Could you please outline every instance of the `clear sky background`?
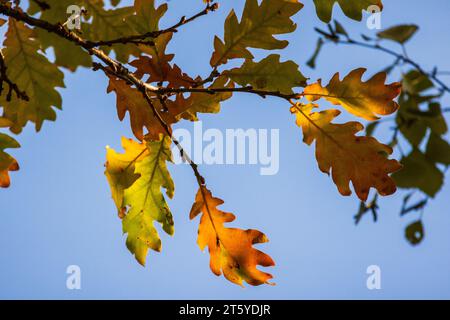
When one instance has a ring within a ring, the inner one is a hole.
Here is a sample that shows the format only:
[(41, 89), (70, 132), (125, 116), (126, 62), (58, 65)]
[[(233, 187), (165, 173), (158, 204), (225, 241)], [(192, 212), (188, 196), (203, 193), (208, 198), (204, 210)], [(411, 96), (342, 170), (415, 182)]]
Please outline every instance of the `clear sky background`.
[[(237, 215), (236, 227), (258, 229), (266, 233), (271, 242), (258, 247), (273, 257), (278, 266), (269, 269), (277, 285), (241, 288), (213, 275), (209, 269), (209, 255), (200, 251), (196, 244), (198, 221), (189, 221), (188, 215), (197, 187), (190, 168), (182, 165), (169, 167), (176, 184), (175, 198), (170, 203), (175, 221), (175, 237), (170, 237), (162, 233), (163, 249), (161, 253), (150, 252), (145, 269), (139, 265), (125, 247), (125, 241), (103, 170), (106, 144), (120, 150), (120, 136), (132, 137), (128, 119), (122, 123), (117, 120), (114, 94), (106, 94), (107, 81), (102, 73), (80, 68), (75, 74), (66, 73), (66, 89), (62, 90), (63, 109), (55, 123), (46, 123), (38, 135), (30, 124), (18, 138), (23, 148), (10, 152), (20, 161), (21, 171), (12, 174), (12, 187), (0, 191), (0, 298), (51, 298), (74, 299), (88, 298), (163, 299), (274, 299), (361, 298), (365, 299), (398, 298), (450, 298), (450, 186), (446, 185), (427, 208), (423, 219), (427, 234), (422, 244), (413, 248), (404, 239), (404, 229), (418, 214), (400, 218), (399, 214), (403, 193), (382, 200), (379, 221), (374, 224), (369, 214), (355, 227), (353, 217), (359, 205), (356, 197), (341, 197), (328, 176), (319, 172), (312, 148), (301, 143), (301, 133), (284, 101), (272, 98), (264, 100), (250, 95), (239, 95), (224, 103), (220, 115), (202, 115), (204, 128), (272, 128), (280, 130), (280, 170), (276, 176), (259, 176), (259, 166), (204, 166), (200, 168), (214, 194), (226, 201), (222, 208)], [(407, 46), (410, 56), (429, 70), (436, 65), (443, 70), (450, 70), (450, 44), (448, 37), (450, 29), (450, 2), (446, 0), (420, 1), (386, 1), (382, 21), (383, 27), (406, 23), (416, 23), (422, 28)], [(315, 15), (312, 0), (305, 0), (303, 10), (294, 18), (298, 25), (297, 31), (286, 37), (291, 43), (282, 53), (283, 60), (292, 59), (298, 63), (303, 73), (312, 79), (322, 78), (327, 82), (336, 71), (345, 74), (356, 67), (366, 67), (371, 76), (393, 61), (382, 53), (354, 47), (326, 46), (318, 59), (318, 69), (312, 70), (305, 64), (315, 47), (317, 37), (313, 30), (314, 26), (325, 27)], [(177, 53), (175, 60), (189, 75), (208, 75), (213, 35), (223, 36), (223, 21), (232, 7), (240, 14), (244, 1), (222, 0), (219, 11), (188, 25), (175, 35), (168, 51)], [(202, 5), (201, 0), (173, 0), (169, 2), (170, 11), (162, 22), (163, 26), (172, 25), (182, 15), (190, 15), (199, 11)], [(82, 290), (66, 289), (66, 267), (72, 264), (80, 265), (82, 274)], [(366, 268), (373, 264), (379, 265), (382, 273), (382, 290), (366, 289)], [(348, 20), (337, 8), (334, 15), (354, 35), (375, 33), (366, 28), (366, 24)], [(379, 136), (387, 141), (389, 132), (385, 125)], [(193, 128), (191, 123), (180, 123), (177, 127)], [(397, 72), (389, 80), (398, 81)]]

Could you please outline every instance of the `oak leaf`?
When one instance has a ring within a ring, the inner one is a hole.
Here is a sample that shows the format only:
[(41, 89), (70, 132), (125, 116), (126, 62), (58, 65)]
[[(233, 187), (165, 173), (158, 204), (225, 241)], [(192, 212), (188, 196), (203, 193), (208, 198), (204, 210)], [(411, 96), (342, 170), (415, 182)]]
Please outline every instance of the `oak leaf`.
[(274, 35), (289, 33), (295, 31), (296, 26), (291, 19), (292, 16), (302, 9), (303, 5), (297, 0), (263, 0), (259, 6), (258, 0), (247, 0), (245, 6), (240, 23), (233, 9), (225, 20), (225, 27), (224, 42), (216, 36), (214, 40), (214, 44), (215, 50), (210, 60), (211, 65), (215, 67), (226, 63), (229, 59), (240, 58), (251, 59), (254, 57), (247, 48), (274, 49), (283, 49), (288, 45), (288, 41), (275, 39)]
[(348, 111), (356, 116), (369, 120), (376, 120), (380, 118), (376, 115), (388, 115), (394, 113), (400, 106), (393, 100), (401, 93), (401, 84), (397, 82), (387, 85), (385, 83), (386, 77), (386, 73), (382, 72), (375, 75), (365, 83), (361, 79), (366, 70), (363, 67), (352, 71), (342, 80), (339, 79), (339, 73), (335, 74), (326, 87), (322, 86), (321, 79), (316, 83), (307, 86), (304, 90), (305, 97), (310, 101), (314, 101), (323, 98), (335, 105), (340, 105)]
[(377, 32), (377, 37), (381, 39), (388, 39), (398, 43), (403, 44), (406, 42), (416, 33), (419, 28), (417, 25), (411, 24), (413, 25), (400, 25), (389, 28), (378, 33)]
[(293, 94), (293, 87), (304, 87), (306, 84), (306, 78), (302, 75), (298, 69), (298, 65), (292, 61), (280, 62), (280, 56), (276, 54), (272, 54), (265, 58), (259, 62), (255, 62), (248, 60), (240, 67), (223, 72), (223, 74), (229, 77), (235, 82), (242, 86), (250, 85), (255, 89), (279, 92), (283, 94)]
[[(55, 34), (42, 29), (36, 28), (35, 30), (37, 38), (41, 44), (43, 51), (52, 46), (53, 48), (55, 59), (55, 64), (58, 66), (64, 67), (73, 72), (80, 66), (89, 67), (92, 65), (92, 57), (79, 46)], [(41, 11), (40, 7), (35, 1), (29, 1), (30, 5), (28, 11), (29, 14), (34, 15), (41, 12), (39, 18), (52, 23), (58, 23), (65, 22), (63, 20), (68, 18), (67, 9), (72, 5), (77, 4), (72, 0), (44, 0), (51, 7), (49, 9)], [(84, 5), (81, 2), (80, 5)]]
[[(90, 23), (82, 23), (81, 25), (83, 34), (91, 41), (107, 41), (136, 34), (132, 27), (127, 23), (127, 19), (134, 16), (135, 11), (133, 6), (129, 6), (110, 9), (106, 9), (102, 0), (83, 0), (83, 4), (86, 10), (85, 19), (93, 21)], [(114, 45), (100, 47), (104, 52), (108, 53), (113, 50), (115, 53), (116, 59), (124, 63), (129, 60), (130, 55), (137, 56), (141, 53), (137, 46), (128, 44), (115, 44)]]
[(274, 266), (274, 262), (270, 256), (254, 248), (254, 244), (269, 242), (267, 238), (264, 234), (257, 230), (245, 230), (234, 228), (227, 228), (224, 224), (235, 220), (235, 216), (231, 213), (221, 211), (216, 207), (224, 203), (221, 199), (213, 197), (211, 192), (204, 186), (201, 186), (197, 194), (192, 208), (190, 212), (190, 219), (194, 219), (198, 215), (202, 213), (199, 226), (197, 242), (202, 251), (207, 245), (210, 255), (210, 267), (213, 273), (219, 276), (223, 273), (226, 279), (234, 283), (242, 286), (243, 280), (252, 285), (260, 285), (268, 282), (272, 277), (272, 275), (257, 269), (258, 264), (265, 267)]
[(119, 210), (119, 215), (122, 219), (123, 232), (127, 234), (126, 246), (141, 265), (145, 265), (147, 253), (149, 248), (157, 251), (161, 251), (161, 241), (153, 222), (159, 222), (165, 232), (172, 236), (174, 231), (172, 215), (162, 191), (164, 188), (168, 197), (172, 198), (174, 194), (174, 184), (167, 168), (167, 162), (172, 162), (171, 145), (171, 138), (161, 135), (159, 141), (148, 141), (141, 144), (134, 142), (129, 142), (125, 139), (122, 140), (126, 153), (119, 155), (110, 149), (107, 153), (106, 174), (111, 187), (114, 200)]
[[(129, 112), (132, 131), (136, 137), (140, 140), (144, 139), (144, 135), (149, 139), (154, 140), (158, 139), (160, 134), (166, 134), (165, 128), (161, 124), (159, 120), (155, 115), (151, 107), (140, 92), (135, 88), (130, 86), (123, 80), (110, 76), (110, 80), (107, 93), (114, 91), (116, 95), (117, 110), (119, 119), (123, 120), (127, 112)], [(180, 120), (183, 119), (194, 121), (198, 120), (198, 113), (215, 113), (219, 112), (221, 102), (231, 97), (232, 92), (222, 92), (214, 94), (204, 93), (193, 93), (187, 98), (180, 94), (176, 96), (175, 100), (166, 100), (163, 106), (157, 97), (150, 97), (151, 101), (157, 111), (163, 120), (169, 127)], [(209, 87), (231, 87), (233, 84), (226, 84), (226, 77), (220, 77)], [(144, 128), (149, 132), (144, 134)]]
[(324, 22), (328, 23), (331, 19), (333, 7), (335, 4), (337, 2), (346, 16), (350, 18), (358, 21), (362, 21), (362, 11), (370, 8), (368, 7), (375, 5), (381, 10), (383, 7), (381, 0), (314, 0), (317, 16)]
[[(164, 128), (159, 121), (148, 102), (144, 98), (141, 92), (127, 84), (124, 80), (109, 76), (110, 80), (107, 90), (108, 94), (113, 91), (116, 93), (116, 100), (118, 116), (121, 121), (124, 119), (127, 112), (129, 113), (131, 127), (134, 135), (140, 140), (144, 140), (144, 128), (147, 128), (149, 139), (158, 139), (160, 133), (166, 133)], [(164, 112), (159, 100), (155, 98), (151, 100), (155, 108), (160, 114), (163, 119), (169, 126), (177, 121), (174, 115), (168, 112)]]
[(131, 139), (127, 139), (123, 137), (122, 140), (122, 146), (124, 150), (124, 153), (117, 153), (114, 149), (107, 147), (106, 161), (105, 168), (106, 168), (105, 173), (111, 189), (112, 197), (118, 210), (119, 216), (122, 216), (126, 209), (123, 202), (123, 195), (125, 190), (132, 186), (135, 181), (139, 178), (139, 174), (135, 174), (135, 169), (136, 163), (141, 161), (144, 157), (148, 156), (148, 151), (144, 143), (139, 143)]
[(15, 171), (19, 170), (19, 166), (16, 160), (10, 155), (3, 150), (10, 148), (19, 148), (20, 146), (18, 142), (14, 139), (6, 134), (0, 133), (0, 187), (5, 188), (10, 187), (10, 182), (9, 171)]
[(145, 82), (149, 83), (154, 82), (161, 83), (168, 82), (167, 88), (191, 87), (196, 82), (186, 74), (174, 63), (173, 67), (170, 63), (174, 55), (167, 55), (163, 53), (160, 53), (156, 56), (141, 56), (129, 64), (136, 68), (135, 76), (141, 78), (145, 75), (149, 75)]
[(45, 120), (55, 121), (56, 117), (56, 113), (54, 108), (61, 109), (62, 99), (55, 87), (64, 87), (63, 74), (55, 65), (49, 62), (45, 56), (39, 53), (40, 49), (40, 43), (36, 41), (34, 31), (15, 19), (10, 18), (8, 24), (4, 46), (5, 63), (8, 67), (7, 72), (9, 79), (28, 95), (29, 101), (22, 100), (15, 97), (10, 101), (6, 101), (4, 94), (0, 99), (0, 104), (3, 108), (3, 117), (9, 119), (12, 123), (10, 130), (15, 133), (19, 133), (28, 121), (34, 122), (36, 131), (40, 130)]
[(363, 201), (367, 200), (370, 188), (375, 188), (379, 194), (384, 196), (393, 194), (397, 189), (393, 179), (388, 175), (401, 169), (400, 162), (386, 157), (394, 152), (391, 147), (380, 143), (373, 137), (358, 136), (354, 135), (363, 130), (363, 125), (358, 122), (349, 122), (342, 124), (330, 123), (340, 114), (339, 110), (332, 109), (319, 112), (311, 112), (317, 106), (313, 104), (303, 105), (297, 104), (291, 108), (291, 112), (296, 115), (296, 122), (303, 132), (303, 141), (309, 145), (316, 141), (316, 157), (321, 171), (332, 175), (333, 180), (341, 194), (347, 196), (351, 194), (349, 183), (351, 182), (358, 197)]
[(432, 158), (425, 154), (417, 148), (414, 147), (412, 151), (401, 159), (401, 162), (404, 167), (401, 171), (397, 172), (392, 176), (398, 186), (399, 187), (408, 189), (412, 188), (421, 190), (430, 197), (434, 197), (439, 191), (441, 189), (444, 182), (444, 174), (440, 171), (435, 162)]

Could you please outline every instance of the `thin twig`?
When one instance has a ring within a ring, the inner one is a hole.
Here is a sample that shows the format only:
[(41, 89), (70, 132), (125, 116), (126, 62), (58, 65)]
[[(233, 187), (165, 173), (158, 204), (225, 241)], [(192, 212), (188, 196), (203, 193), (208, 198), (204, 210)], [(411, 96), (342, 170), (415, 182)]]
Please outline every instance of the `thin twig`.
[(375, 44), (366, 43), (354, 40), (349, 38), (348, 40), (344, 40), (338, 39), (332, 42), (339, 44), (354, 45), (381, 51), (386, 53), (395, 57), (399, 60), (414, 67), (417, 71), (433, 80), (440, 88), (443, 91), (450, 93), (450, 89), (448, 85), (446, 85), (443, 81), (438, 78), (436, 74), (425, 71), (418, 63), (404, 55), (405, 54), (400, 54), (377, 43)]
[(208, 3), (205, 9), (196, 14), (189, 18), (186, 18), (184, 15), (179, 21), (179, 22), (168, 28), (162, 30), (156, 31), (152, 31), (142, 34), (138, 35), (126, 36), (110, 40), (92, 41), (87, 41), (90, 47), (109, 46), (116, 44), (125, 44), (130, 43), (135, 44), (154, 45), (153, 41), (148, 39), (154, 39), (164, 34), (169, 33), (174, 33), (178, 31), (178, 28), (186, 24), (195, 20), (200, 17), (205, 15), (218, 9), (217, 3)]
[[(170, 137), (181, 153), (186, 154), (178, 140), (173, 137), (169, 126), (163, 119), (154, 105), (149, 95), (149, 92), (157, 92), (159, 89), (143, 82), (130, 72), (119, 62), (106, 55), (103, 51), (97, 48), (92, 48), (87, 41), (71, 31), (66, 29), (60, 24), (52, 24), (46, 21), (40, 19), (34, 18), (19, 10), (10, 8), (6, 5), (0, 4), (0, 13), (11, 17), (17, 20), (22, 21), (28, 24), (48, 31), (56, 34), (72, 42), (85, 49), (89, 54), (94, 55), (106, 64), (108, 68), (97, 63), (94, 64), (94, 68), (105, 70), (109, 72), (135, 86), (142, 94), (144, 98), (152, 110), (155, 116), (169, 137)], [(198, 183), (201, 188), (206, 182), (199, 172), (197, 164), (190, 160), (189, 163), (196, 177)]]

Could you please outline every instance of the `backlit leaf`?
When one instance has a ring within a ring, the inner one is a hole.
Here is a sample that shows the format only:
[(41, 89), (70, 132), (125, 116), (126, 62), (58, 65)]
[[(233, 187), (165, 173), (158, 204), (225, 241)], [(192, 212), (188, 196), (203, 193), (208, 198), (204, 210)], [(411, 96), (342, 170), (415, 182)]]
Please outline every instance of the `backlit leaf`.
[(362, 11), (369, 9), (369, 7), (374, 5), (378, 6), (381, 10), (383, 7), (381, 0), (314, 0), (317, 15), (322, 21), (327, 23), (331, 21), (333, 6), (338, 3), (345, 15), (350, 18), (358, 21), (362, 21)]
[(331, 175), (341, 194), (346, 196), (351, 194), (349, 183), (351, 182), (358, 197), (363, 201), (367, 200), (370, 188), (375, 188), (379, 194), (384, 196), (393, 194), (396, 190), (395, 183), (389, 175), (402, 167), (396, 160), (388, 159), (388, 155), (392, 154), (393, 150), (388, 146), (380, 143), (373, 137), (358, 136), (354, 135), (363, 130), (363, 126), (357, 122), (350, 122), (343, 124), (337, 124), (331, 123), (341, 112), (333, 109), (320, 112), (311, 112), (317, 105), (309, 104), (307, 105), (296, 105), (291, 108), (291, 112), (296, 115), (296, 124), (303, 129), (303, 141), (309, 145), (316, 141), (316, 157), (321, 171)]
[[(141, 140), (145, 137), (144, 128), (147, 128), (147, 138), (155, 140), (159, 138), (159, 134), (166, 134), (165, 128), (161, 124), (157, 117), (155, 116), (151, 107), (140, 92), (135, 88), (131, 87), (121, 79), (110, 77), (110, 80), (107, 92), (115, 91), (117, 106), (118, 116), (120, 120), (124, 119), (127, 112), (129, 113), (132, 131), (136, 137)], [(166, 100), (167, 111), (157, 97), (151, 97), (152, 103), (164, 121), (169, 127), (181, 119), (187, 119), (196, 122), (198, 113), (217, 113), (220, 109), (220, 102), (225, 100), (231, 97), (232, 93), (227, 92), (213, 94), (205, 93), (192, 93), (187, 99), (178, 94), (175, 100)], [(225, 86), (226, 82), (226, 78), (220, 76), (210, 87), (220, 87)], [(231, 86), (231, 83), (226, 86)]]
[(135, 181), (139, 178), (139, 174), (135, 174), (135, 169), (136, 163), (141, 161), (144, 157), (148, 156), (148, 151), (145, 144), (136, 142), (131, 139), (122, 138), (122, 146), (125, 152), (123, 153), (117, 153), (114, 149), (107, 147), (105, 170), (105, 174), (108, 180), (111, 189), (112, 197), (118, 210), (119, 216), (121, 216), (126, 210), (123, 201), (124, 190), (132, 186)]
[(22, 23), (9, 18), (8, 29), (4, 43), (5, 49), (3, 50), (5, 57), (5, 63), (8, 67), (7, 72), (8, 76), (21, 90), (25, 91), (29, 98), (29, 101), (17, 99), (14, 95), (11, 101), (7, 102), (3, 94), (0, 99), (0, 104), (3, 108), (3, 117), (8, 119), (13, 123), (10, 129), (15, 133), (19, 133), (28, 121), (34, 122), (36, 130), (40, 130), (44, 121), (47, 120), (54, 121), (56, 118), (55, 108), (61, 109), (62, 99), (55, 87), (64, 87), (63, 74), (55, 65), (49, 62), (45, 56), (38, 52), (40, 49), (40, 44), (35, 39), (35, 35), (33, 31)]
[(275, 39), (274, 35), (289, 33), (295, 31), (297, 25), (292, 22), (291, 17), (299, 11), (303, 6), (298, 0), (262, 0), (260, 6), (257, 0), (246, 0), (245, 6), (240, 23), (233, 9), (230, 13), (225, 22), (225, 30), (224, 41), (215, 36), (214, 45), (215, 49), (210, 62), (212, 66), (217, 66), (227, 63), (228, 59), (240, 58), (251, 59), (254, 57), (247, 48), (257, 48), (270, 50), (275, 49), (283, 49), (288, 45), (288, 41)]
[(145, 142), (143, 146), (133, 142), (124, 142), (125, 154), (120, 155), (108, 150), (107, 158), (106, 173), (111, 186), (114, 199), (118, 204), (121, 198), (120, 212), (123, 218), (123, 232), (127, 234), (126, 246), (141, 265), (145, 265), (147, 253), (149, 248), (157, 251), (161, 251), (161, 241), (154, 224), (156, 222), (160, 223), (164, 231), (170, 235), (174, 233), (173, 218), (162, 191), (164, 187), (167, 197), (172, 198), (174, 193), (174, 184), (167, 168), (167, 162), (172, 162), (172, 156), (170, 148), (171, 142), (169, 137), (161, 135), (160, 141)]
[(304, 87), (306, 84), (306, 78), (302, 75), (298, 69), (298, 65), (292, 61), (280, 62), (280, 56), (275, 53), (256, 63), (248, 59), (241, 67), (226, 71), (223, 74), (230, 77), (235, 82), (242, 86), (246, 86), (249, 85), (256, 89), (271, 91), (277, 91), (284, 94), (293, 94), (293, 87)]
[(274, 265), (274, 261), (266, 254), (254, 248), (254, 244), (269, 242), (267, 238), (264, 234), (257, 230), (250, 229), (246, 230), (235, 228), (229, 228), (224, 225), (235, 220), (235, 216), (231, 213), (221, 211), (216, 207), (224, 203), (221, 199), (213, 197), (212, 194), (206, 187), (202, 186), (198, 191), (192, 208), (190, 212), (190, 219), (194, 219), (198, 215), (202, 213), (199, 226), (197, 242), (202, 251), (207, 246), (210, 254), (210, 267), (213, 273), (219, 276), (223, 273), (226, 279), (238, 285), (242, 285), (244, 281), (252, 285), (260, 285), (268, 282), (273, 276), (257, 269), (258, 264), (266, 267)]
[(401, 84), (397, 82), (387, 85), (385, 83), (386, 77), (386, 73), (378, 73), (366, 82), (360, 80), (367, 69), (361, 68), (352, 71), (341, 81), (339, 78), (339, 73), (335, 74), (326, 87), (323, 87), (320, 79), (317, 83), (307, 86), (304, 91), (305, 96), (308, 100), (313, 101), (323, 98), (335, 105), (340, 105), (348, 111), (357, 116), (369, 120), (377, 120), (379, 115), (389, 115), (395, 112), (399, 107), (397, 103), (393, 100), (400, 94), (401, 88)]
[(18, 142), (11, 137), (5, 134), (0, 133), (0, 187), (5, 188), (10, 187), (10, 182), (9, 171), (15, 171), (19, 170), (19, 166), (16, 160), (10, 155), (3, 150), (10, 148), (19, 148), (20, 146)]
[[(134, 135), (141, 141), (144, 137), (144, 128), (146, 128), (150, 139), (158, 139), (160, 133), (166, 133), (163, 127), (155, 116), (151, 107), (140, 92), (135, 88), (131, 87), (124, 81), (110, 76), (110, 81), (107, 91), (108, 93), (114, 91), (116, 94), (116, 99), (118, 116), (121, 121), (124, 119), (127, 112), (129, 113), (131, 127)], [(152, 102), (168, 125), (177, 122), (173, 114), (167, 112), (163, 112), (162, 107), (158, 99), (153, 99)]]
[[(55, 64), (59, 66), (67, 68), (71, 71), (75, 71), (80, 66), (87, 67), (91, 66), (92, 62), (90, 55), (78, 46), (67, 40), (45, 30), (41, 29), (35, 29), (36, 35), (40, 42), (44, 50), (50, 47), (53, 47), (55, 56)], [(51, 23), (65, 23), (70, 16), (67, 12), (67, 9), (72, 5), (77, 4), (81, 6), (83, 5), (80, 1), (66, 0), (45, 0), (45, 2), (49, 4), (50, 8), (41, 12), (40, 18)], [(30, 1), (30, 6), (28, 10), (29, 14), (34, 14), (40, 11), (39, 6), (34, 1)]]

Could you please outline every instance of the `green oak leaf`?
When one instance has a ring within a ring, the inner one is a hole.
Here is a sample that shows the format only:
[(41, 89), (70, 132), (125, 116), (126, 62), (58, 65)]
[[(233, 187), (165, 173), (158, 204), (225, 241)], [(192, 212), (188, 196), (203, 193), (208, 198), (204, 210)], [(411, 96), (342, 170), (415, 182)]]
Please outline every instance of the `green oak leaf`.
[(145, 265), (146, 257), (149, 248), (157, 251), (161, 251), (161, 241), (154, 225), (155, 221), (161, 224), (165, 232), (172, 236), (174, 229), (174, 224), (172, 215), (161, 189), (165, 188), (167, 197), (172, 198), (174, 193), (174, 183), (167, 168), (167, 162), (172, 162), (172, 156), (170, 148), (171, 142), (170, 138), (161, 136), (160, 141), (147, 141), (148, 154), (135, 164), (135, 173), (141, 176), (128, 188), (124, 191), (123, 204), (129, 208), (123, 220), (123, 232), (127, 234), (126, 244), (129, 250), (134, 254), (136, 259), (141, 265)]
[(40, 44), (35, 38), (34, 31), (23, 24), (24, 23), (9, 18), (8, 29), (4, 43), (5, 49), (4, 48), (5, 64), (8, 66), (7, 73), (12, 82), (16, 83), (21, 90), (25, 91), (29, 98), (29, 101), (20, 100), (13, 95), (12, 101), (7, 102), (3, 94), (0, 98), (0, 104), (3, 108), (3, 113), (2, 117), (9, 119), (12, 123), (9, 129), (15, 133), (19, 133), (29, 120), (35, 124), (36, 131), (40, 130), (44, 121), (47, 120), (54, 121), (56, 118), (55, 108), (61, 109), (62, 99), (55, 87), (64, 87), (63, 74), (56, 66), (48, 61), (46, 57), (39, 52), (40, 48)]
[(354, 20), (361, 21), (362, 19), (362, 11), (367, 10), (370, 6), (375, 5), (382, 9), (383, 7), (381, 0), (314, 0), (317, 15), (323, 22), (327, 23), (331, 21), (333, 7), (335, 4), (337, 2), (346, 16)]
[(426, 154), (427, 158), (437, 163), (441, 163), (445, 165), (450, 165), (450, 147), (449, 143), (440, 136), (436, 134), (432, 133), (429, 138), (426, 148)]
[(439, 170), (434, 162), (418, 149), (414, 149), (409, 155), (402, 158), (401, 162), (403, 166), (403, 169), (393, 174), (392, 177), (395, 181), (398, 187), (403, 188), (415, 188), (419, 189), (429, 196), (434, 197), (442, 187), (444, 178), (443, 173)]
[(303, 5), (296, 0), (263, 0), (259, 6), (258, 0), (247, 0), (245, 6), (240, 23), (233, 9), (230, 13), (225, 22), (224, 42), (216, 36), (214, 42), (215, 50), (210, 61), (211, 65), (215, 67), (226, 63), (229, 59), (240, 58), (251, 59), (254, 57), (247, 48), (257, 48), (269, 50), (278, 49), (283, 49), (288, 45), (288, 41), (275, 39), (274, 35), (284, 34), (293, 32), (296, 28), (296, 24), (291, 19), (292, 16), (302, 9)]
[(224, 74), (229, 77), (235, 82), (242, 86), (250, 85), (255, 89), (270, 91), (277, 91), (284, 94), (293, 94), (293, 87), (304, 87), (306, 84), (306, 79), (300, 72), (297, 64), (292, 61), (280, 62), (280, 56), (277, 54), (272, 54), (259, 62), (255, 62), (248, 60), (239, 68), (235, 68), (229, 71), (225, 71)]
[[(52, 47), (55, 55), (55, 64), (68, 69), (73, 72), (79, 67), (90, 67), (92, 63), (92, 59), (90, 55), (81, 48), (67, 40), (45, 30), (39, 29), (35, 29), (36, 35), (40, 42), (43, 50)], [(72, 5), (84, 6), (81, 0), (76, 1), (72, 0), (45, 0), (50, 5), (50, 9), (42, 11), (40, 18), (51, 23), (64, 23), (70, 15), (67, 12), (67, 8)], [(30, 6), (28, 10), (28, 13), (33, 15), (40, 11), (39, 7), (34, 1), (30, 1)]]
[(416, 25), (411, 24), (413, 25), (400, 25), (392, 27), (377, 33), (378, 38), (391, 40), (398, 43), (403, 44), (409, 40), (417, 31), (420, 28)]

